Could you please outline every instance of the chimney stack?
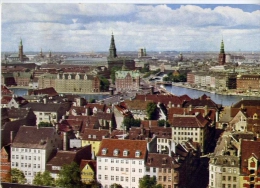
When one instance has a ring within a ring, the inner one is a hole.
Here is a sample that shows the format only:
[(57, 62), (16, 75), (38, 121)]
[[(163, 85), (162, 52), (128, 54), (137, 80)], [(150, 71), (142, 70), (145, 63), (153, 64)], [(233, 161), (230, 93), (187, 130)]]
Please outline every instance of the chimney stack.
[(67, 136), (68, 133), (67, 132), (63, 132), (63, 150), (66, 151), (68, 150), (68, 134)]
[(10, 143), (12, 143), (14, 139), (14, 131), (10, 131)]

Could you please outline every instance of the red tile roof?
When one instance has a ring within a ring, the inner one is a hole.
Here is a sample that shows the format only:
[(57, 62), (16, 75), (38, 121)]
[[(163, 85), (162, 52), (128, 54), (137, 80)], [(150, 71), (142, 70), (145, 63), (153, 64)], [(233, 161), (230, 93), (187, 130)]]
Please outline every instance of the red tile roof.
[(196, 128), (200, 128), (204, 127), (209, 124), (209, 121), (204, 118), (203, 117), (200, 113), (196, 115), (174, 115), (172, 123), (172, 127), (187, 127)]
[(29, 95), (38, 95), (47, 94), (49, 96), (55, 96), (59, 95), (56, 90), (52, 87), (48, 88), (46, 88), (35, 90), (29, 92)]
[(85, 128), (84, 131), (81, 136), (82, 136), (82, 140), (98, 141), (100, 141), (104, 138), (109, 138), (110, 135), (109, 130), (105, 129), (95, 129)]
[[(141, 159), (145, 159), (147, 154), (147, 141), (141, 140), (129, 140), (109, 139), (103, 139), (101, 143), (100, 148), (97, 154), (97, 157), (111, 157), (124, 158)], [(117, 156), (115, 156), (113, 154), (114, 150), (116, 150), (116, 148), (119, 152)], [(135, 157), (136, 152), (137, 152), (140, 151), (140, 157)], [(102, 150), (104, 149), (107, 151), (105, 155), (102, 155)], [(123, 156), (124, 151), (128, 151), (128, 152), (127, 156)]]
[(96, 172), (96, 161), (94, 160), (81, 160), (80, 167), (81, 172), (83, 168), (87, 165), (89, 165), (91, 169), (95, 172)]

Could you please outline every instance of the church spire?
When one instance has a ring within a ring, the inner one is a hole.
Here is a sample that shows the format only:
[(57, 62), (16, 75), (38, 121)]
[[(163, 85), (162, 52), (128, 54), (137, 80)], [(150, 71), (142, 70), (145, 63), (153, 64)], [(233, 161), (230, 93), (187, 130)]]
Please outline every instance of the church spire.
[(223, 54), (225, 53), (224, 48), (224, 43), (222, 38), (221, 44), (220, 53), (224, 53)]
[(20, 46), (23, 46), (22, 41), (22, 39), (20, 39)]
[(117, 57), (116, 50), (115, 41), (114, 40), (114, 36), (112, 32), (110, 47), (109, 50), (109, 57), (111, 58), (113, 58)]

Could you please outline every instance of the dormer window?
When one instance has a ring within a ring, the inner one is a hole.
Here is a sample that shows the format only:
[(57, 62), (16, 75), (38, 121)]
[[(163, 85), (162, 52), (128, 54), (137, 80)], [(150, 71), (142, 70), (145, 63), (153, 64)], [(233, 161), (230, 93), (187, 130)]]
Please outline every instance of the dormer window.
[(96, 135), (93, 135), (93, 138), (96, 139)]
[(129, 152), (128, 150), (124, 150), (123, 152), (123, 156), (126, 156), (124, 157), (128, 156)]
[(165, 158), (162, 159), (162, 163), (164, 166), (167, 162), (167, 159)]
[(119, 154), (119, 150), (117, 149), (116, 148), (113, 152), (114, 157), (115, 156), (118, 156)]
[(137, 150), (135, 153), (135, 157), (140, 157), (141, 153), (141, 151)]
[(106, 155), (107, 153), (107, 148), (103, 148), (102, 151), (102, 155)]

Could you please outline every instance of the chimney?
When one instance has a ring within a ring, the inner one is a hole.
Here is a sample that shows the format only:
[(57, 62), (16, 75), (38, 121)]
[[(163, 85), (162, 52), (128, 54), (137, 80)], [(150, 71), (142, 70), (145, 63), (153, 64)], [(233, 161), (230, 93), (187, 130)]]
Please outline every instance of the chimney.
[(149, 120), (149, 128), (151, 128), (151, 120)]
[(68, 150), (68, 134), (67, 136), (68, 133), (67, 132), (63, 132), (63, 150), (66, 151)]
[(204, 112), (204, 118), (208, 113), (208, 107), (209, 106), (205, 105)]
[(153, 94), (154, 92), (154, 86), (150, 86), (150, 93)]
[(142, 124), (140, 126), (141, 131), (141, 135), (144, 135), (144, 128)]
[(10, 131), (10, 143), (12, 143), (14, 139), (14, 131)]
[(47, 98), (43, 98), (43, 103), (46, 104), (47, 102)]

